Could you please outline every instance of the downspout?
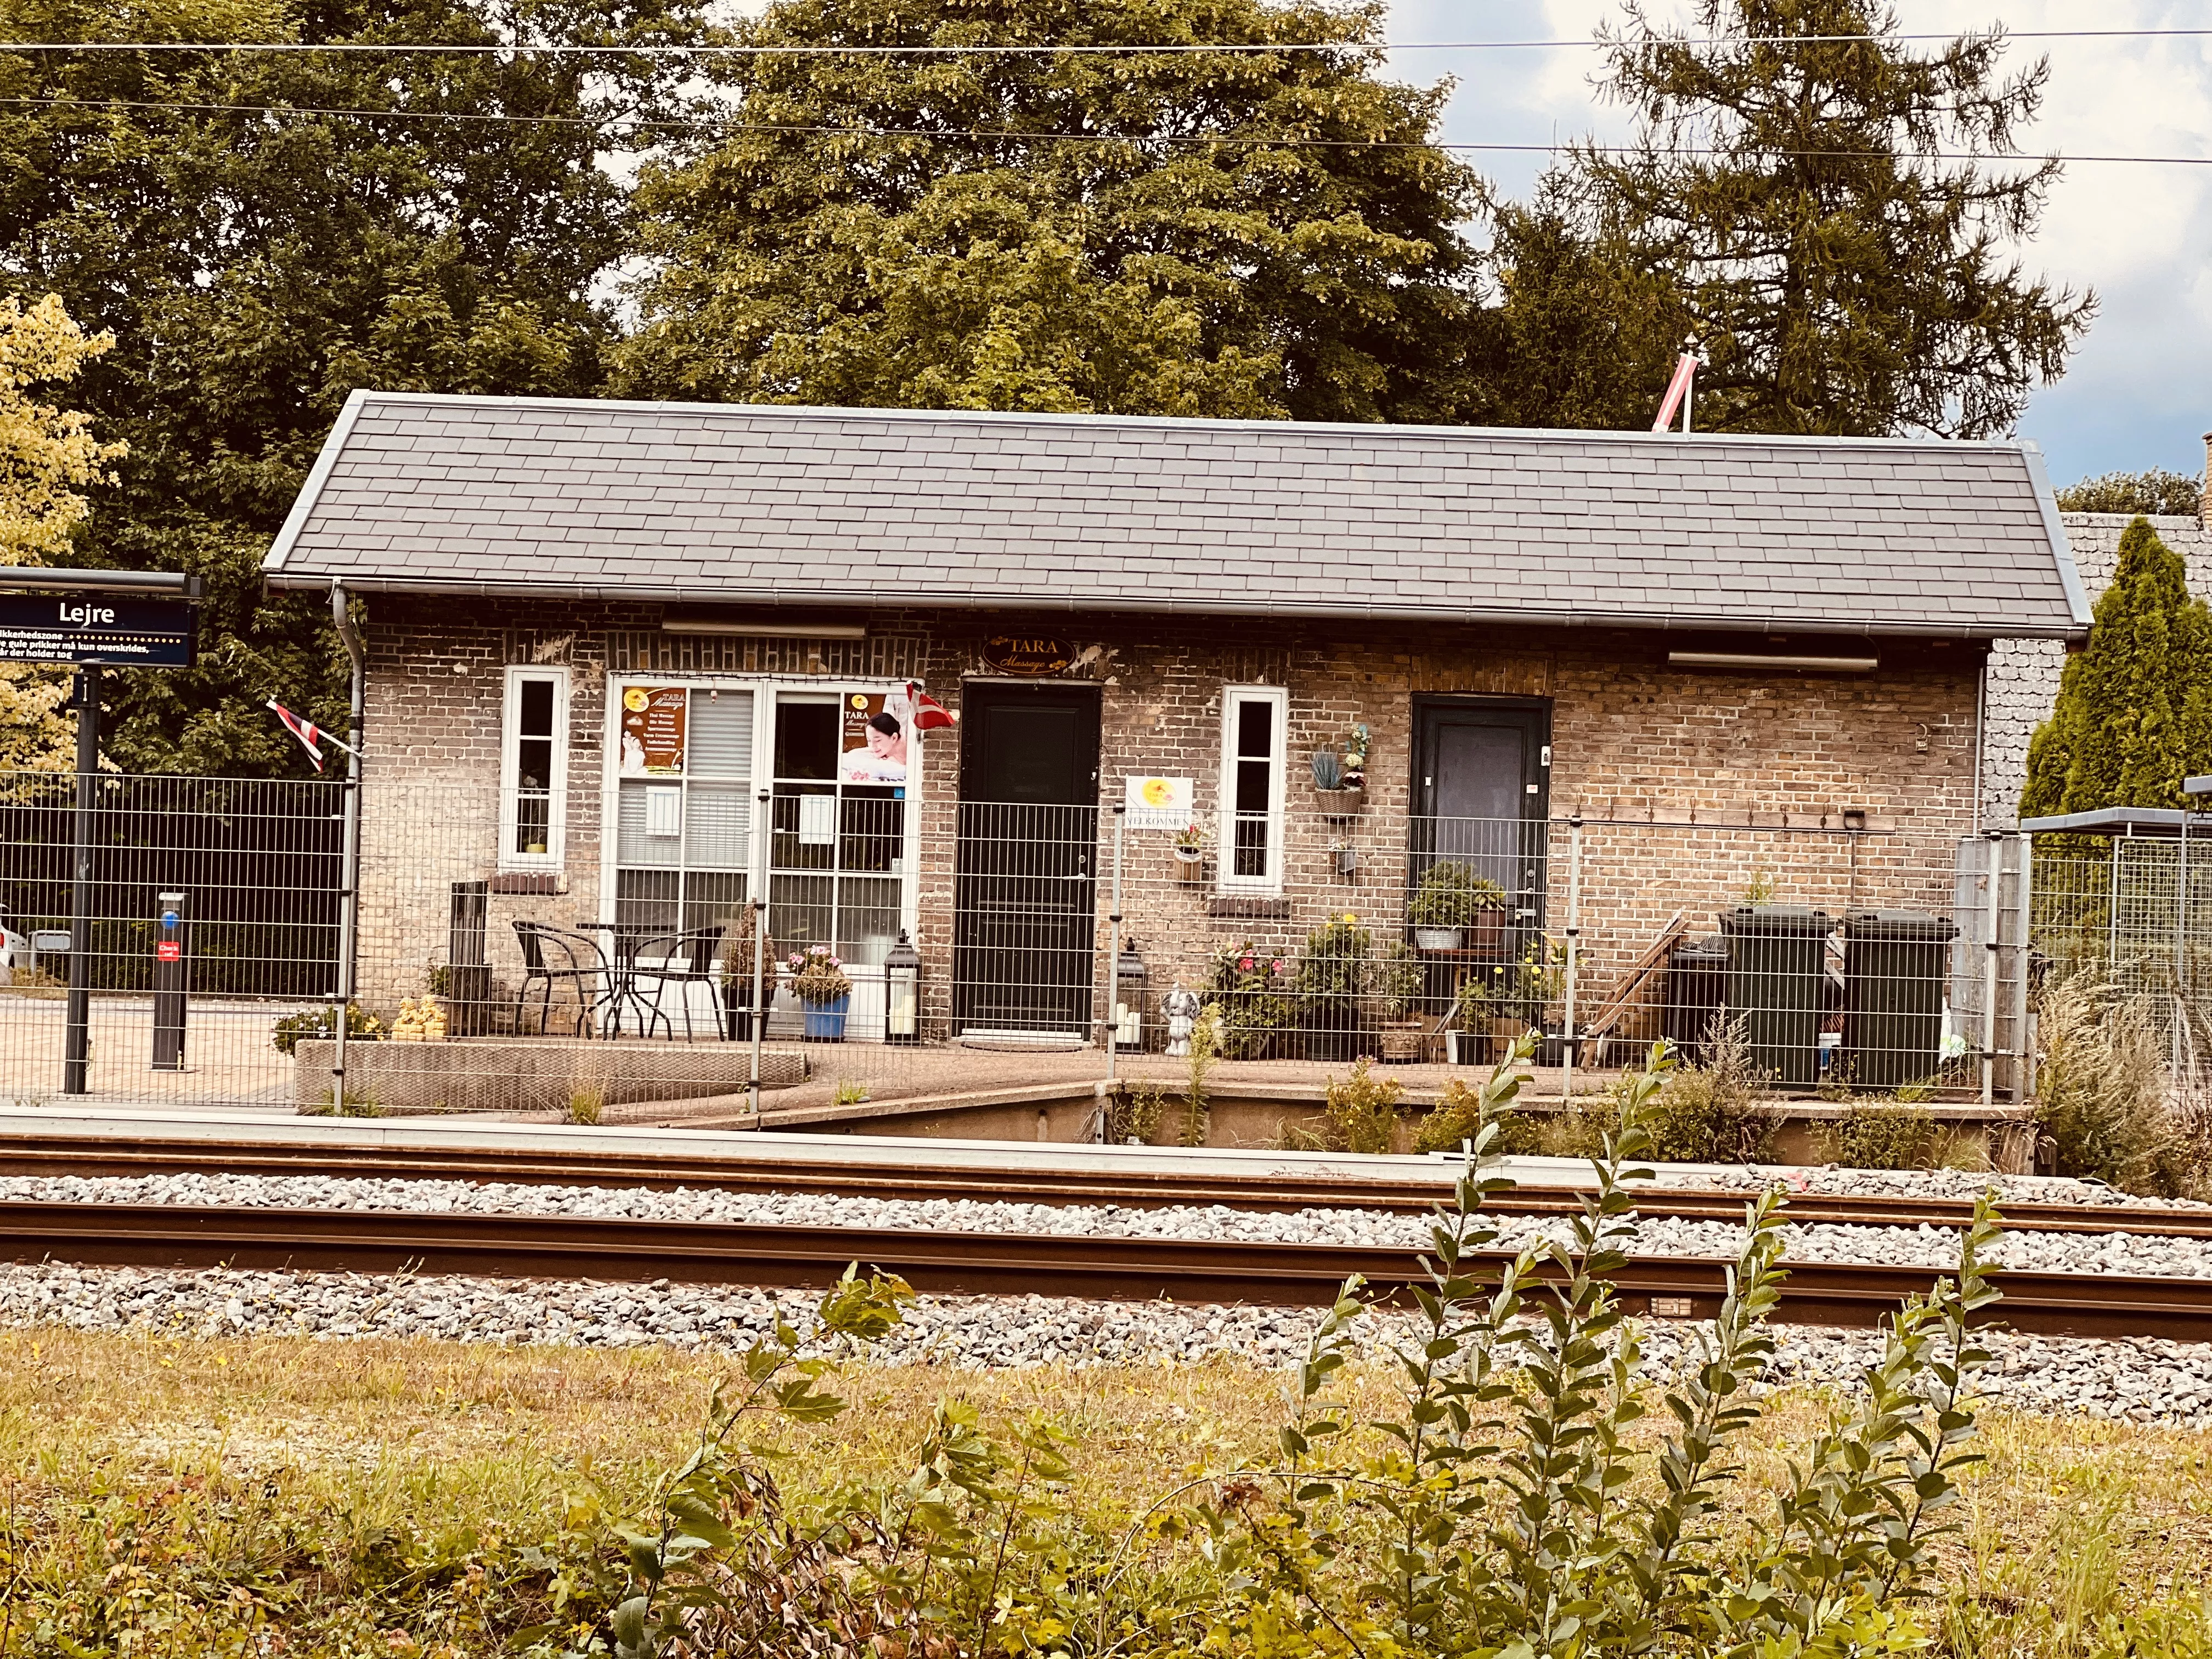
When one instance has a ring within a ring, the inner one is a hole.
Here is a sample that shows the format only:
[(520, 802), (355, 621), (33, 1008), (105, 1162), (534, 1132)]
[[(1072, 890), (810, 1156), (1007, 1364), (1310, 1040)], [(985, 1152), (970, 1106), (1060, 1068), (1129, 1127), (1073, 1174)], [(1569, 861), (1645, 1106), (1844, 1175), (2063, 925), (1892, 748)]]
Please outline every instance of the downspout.
[(1987, 683), (1995, 647), (1984, 652), (1978, 679), (1976, 713), (1972, 768), (1972, 788), (1971, 836), (1978, 837), (1982, 828), (1983, 805), (1982, 790)]
[(348, 1028), (357, 982), (356, 957), (359, 905), (359, 859), (362, 733), (365, 707), (366, 650), (351, 617), (349, 597), (341, 584), (333, 581), (331, 592), (333, 622), (350, 663), (348, 776), (344, 784), (340, 914), (331, 1100), (333, 1115), (344, 1115)]

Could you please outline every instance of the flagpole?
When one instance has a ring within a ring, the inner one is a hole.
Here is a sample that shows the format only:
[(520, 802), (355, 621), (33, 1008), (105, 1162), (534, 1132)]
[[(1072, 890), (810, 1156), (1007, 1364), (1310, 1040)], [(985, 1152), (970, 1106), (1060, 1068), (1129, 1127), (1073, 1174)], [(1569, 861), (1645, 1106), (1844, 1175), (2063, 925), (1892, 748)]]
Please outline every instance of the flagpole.
[(342, 847), (342, 884), (337, 974), (337, 1000), (333, 1011), (334, 1040), (331, 1084), (332, 1114), (343, 1115), (345, 1109), (345, 1073), (349, 1016), (357, 986), (356, 960), (359, 903), (360, 805), (362, 767), (361, 747), (365, 707), (365, 651), (351, 617), (348, 597), (342, 585), (333, 582), (331, 597), (334, 623), (349, 659), (349, 733), (348, 773), (344, 785)]

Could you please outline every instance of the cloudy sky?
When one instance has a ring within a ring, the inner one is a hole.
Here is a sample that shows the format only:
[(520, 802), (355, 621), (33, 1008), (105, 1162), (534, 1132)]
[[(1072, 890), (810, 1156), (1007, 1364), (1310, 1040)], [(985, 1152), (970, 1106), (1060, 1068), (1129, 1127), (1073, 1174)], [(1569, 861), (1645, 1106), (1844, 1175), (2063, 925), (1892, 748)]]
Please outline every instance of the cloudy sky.
[[(2101, 309), (2063, 380), (2034, 394), (2020, 430), (2043, 446), (2058, 485), (2098, 472), (2158, 466), (2194, 474), (2205, 464), (2202, 435), (2212, 424), (2212, 167), (2124, 165), (2074, 162), (2053, 194), (2039, 238), (2024, 252), (2027, 268), (2099, 294)], [(2047, 53), (2053, 70), (2041, 118), (2022, 136), (2023, 148), (2074, 155), (2118, 154), (2212, 157), (2212, 39), (2021, 40), (2007, 58), (2015, 66)], [(1586, 132), (1625, 137), (1618, 114), (1595, 104), (1589, 81), (1595, 53), (1573, 49), (1395, 53), (1395, 70), (1406, 80), (1457, 79), (1443, 137), (1456, 143), (1544, 143)], [(2212, 20), (2199, 0), (1897, 0), (1904, 29), (1924, 33), (2002, 23), (2010, 31), (2206, 27)], [(1618, 0), (1394, 0), (1390, 38), (1402, 43), (1508, 39), (1587, 39), (1598, 20), (1619, 14)], [(1540, 169), (1541, 156), (1476, 154), (1468, 158), (1509, 189), (1519, 190)], [(1654, 18), (1687, 16), (1679, 0), (1649, 0)]]

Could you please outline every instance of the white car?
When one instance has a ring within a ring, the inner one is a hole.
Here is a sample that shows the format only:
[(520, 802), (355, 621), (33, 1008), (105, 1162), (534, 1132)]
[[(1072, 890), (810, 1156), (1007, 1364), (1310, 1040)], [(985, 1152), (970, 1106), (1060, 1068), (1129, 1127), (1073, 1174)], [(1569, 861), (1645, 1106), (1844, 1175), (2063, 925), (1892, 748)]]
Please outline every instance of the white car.
[(4, 911), (0, 911), (0, 971), (11, 978), (16, 969), (27, 969), (34, 964), (30, 939), (8, 927)]

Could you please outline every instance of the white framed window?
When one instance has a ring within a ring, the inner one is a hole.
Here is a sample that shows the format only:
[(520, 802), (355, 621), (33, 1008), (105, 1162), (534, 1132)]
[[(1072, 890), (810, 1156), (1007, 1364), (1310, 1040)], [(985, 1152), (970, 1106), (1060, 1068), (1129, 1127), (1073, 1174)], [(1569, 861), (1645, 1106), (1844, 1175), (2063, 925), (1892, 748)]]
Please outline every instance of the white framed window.
[(562, 863), (568, 735), (569, 675), (566, 668), (510, 666), (506, 672), (502, 721), (499, 868), (505, 870), (556, 870)]
[(1283, 886), (1287, 691), (1279, 687), (1231, 686), (1224, 688), (1222, 757), (1218, 856), (1218, 886), (1224, 892), (1279, 894)]

